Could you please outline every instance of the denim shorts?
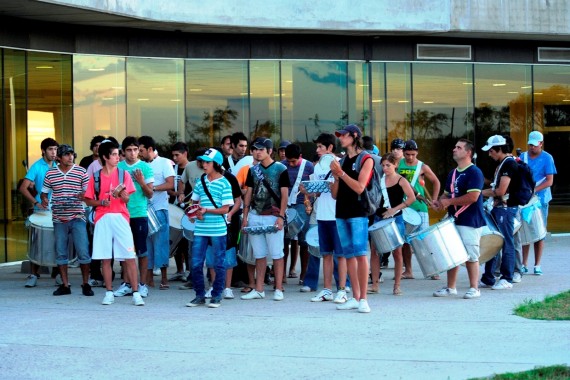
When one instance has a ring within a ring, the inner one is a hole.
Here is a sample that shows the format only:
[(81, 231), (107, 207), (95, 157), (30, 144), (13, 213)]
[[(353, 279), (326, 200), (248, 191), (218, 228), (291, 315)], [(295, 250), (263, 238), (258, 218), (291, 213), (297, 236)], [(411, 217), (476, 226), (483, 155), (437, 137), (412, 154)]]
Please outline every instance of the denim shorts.
[(320, 252), (322, 256), (333, 254), (333, 253), (337, 256), (342, 256), (342, 246), (339, 237), (336, 221), (317, 221), (318, 225), (318, 232), (319, 240)]
[(348, 259), (360, 256), (366, 256), (368, 251), (368, 217), (356, 217), (347, 219), (337, 218), (336, 222), (338, 233), (342, 248), (342, 256)]

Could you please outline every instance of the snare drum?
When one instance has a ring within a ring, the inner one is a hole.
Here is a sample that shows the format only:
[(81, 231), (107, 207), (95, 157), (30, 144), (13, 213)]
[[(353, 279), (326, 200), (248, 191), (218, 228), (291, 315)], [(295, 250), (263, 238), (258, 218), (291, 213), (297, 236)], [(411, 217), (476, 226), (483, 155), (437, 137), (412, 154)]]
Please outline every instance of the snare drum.
[(148, 236), (151, 236), (160, 230), (163, 226), (158, 216), (154, 207), (154, 206), (149, 203), (147, 208), (148, 214)]
[(181, 224), (182, 229), (184, 238), (191, 242), (194, 240), (194, 235), (195, 225), (196, 225), (195, 221), (191, 221), (186, 215), (183, 215), (180, 222)]
[(521, 244), (524, 246), (541, 240), (545, 238), (547, 233), (539, 199), (536, 195), (531, 198), (528, 204), (521, 208), (521, 213), (522, 225), (520, 230), (521, 236)]
[(405, 225), (405, 232), (406, 236), (407, 236), (416, 231), (420, 226), (422, 222), (422, 218), (418, 212), (408, 207), (407, 207), (402, 210), (402, 214)]
[[(28, 258), (35, 264), (42, 266), (53, 267), (57, 267), (56, 259), (57, 257), (55, 246), (55, 237), (51, 211), (39, 211), (29, 216), (30, 231), (29, 229), (29, 243)], [(69, 260), (74, 259), (73, 239), (69, 239), (68, 256)]]
[(413, 234), (409, 236), (409, 241), (413, 248), (417, 259), (423, 274), (427, 278), (441, 273), (458, 266), (468, 260), (467, 252), (455, 225), (454, 218), (447, 218), (442, 221), (433, 225), (428, 228)]
[(368, 229), (370, 237), (378, 253), (381, 254), (391, 251), (403, 245), (405, 241), (401, 235), (396, 222), (395, 218), (389, 218), (375, 223), (371, 226)]
[(310, 254), (318, 258), (321, 258), (322, 256), (320, 252), (319, 236), (318, 233), (318, 226), (314, 225), (309, 228), (309, 229), (306, 234), (306, 241), (308, 245), (308, 250)]
[(256, 264), (256, 260), (254, 256), (252, 247), (249, 241), (249, 235), (240, 231), (240, 235), (239, 240), (240, 240), (239, 247), (238, 256), (241, 260), (247, 264), (254, 265)]
[(299, 232), (302, 231), (305, 222), (295, 209), (291, 208), (286, 209), (287, 223), (287, 238), (292, 238), (296, 237)]
[(170, 252), (171, 258), (177, 246), (181, 240), (183, 236), (183, 232), (181, 224), (182, 217), (184, 216), (183, 210), (175, 205), (169, 203), (168, 207), (169, 219), (169, 232), (170, 248)]

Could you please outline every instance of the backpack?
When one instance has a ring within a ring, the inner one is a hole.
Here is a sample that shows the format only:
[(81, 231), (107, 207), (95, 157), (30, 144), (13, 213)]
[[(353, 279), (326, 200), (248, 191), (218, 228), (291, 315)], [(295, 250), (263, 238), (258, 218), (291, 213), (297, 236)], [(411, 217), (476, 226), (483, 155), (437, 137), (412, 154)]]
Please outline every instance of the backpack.
[(528, 164), (519, 158), (515, 159), (518, 167), (518, 171), (520, 178), (520, 186), (514, 193), (516, 198), (518, 199), (521, 206), (527, 205), (534, 194), (534, 191), (536, 184), (533, 178), (532, 170)]
[[(382, 197), (382, 192), (380, 182), (382, 175), (382, 171), (380, 162), (381, 160), (379, 156), (371, 154), (366, 151), (362, 151), (358, 156), (355, 162), (355, 172), (360, 173), (362, 162), (370, 156), (373, 160), (373, 168), (368, 183), (363, 192), (359, 195), (358, 199), (365, 211), (369, 216), (374, 214), (380, 206), (380, 202)], [(340, 163), (341, 167), (346, 157), (346, 156), (341, 159)]]
[[(100, 169), (93, 173), (94, 185), (94, 199), (97, 200), (99, 195), (100, 189), (100, 173), (102, 169)], [(94, 224), (95, 214), (97, 206), (93, 206), (89, 212), (87, 216), (87, 221), (92, 224)], [(124, 181), (124, 170), (120, 168), (118, 168), (119, 172), (118, 171), (119, 177), (119, 183), (123, 183)]]

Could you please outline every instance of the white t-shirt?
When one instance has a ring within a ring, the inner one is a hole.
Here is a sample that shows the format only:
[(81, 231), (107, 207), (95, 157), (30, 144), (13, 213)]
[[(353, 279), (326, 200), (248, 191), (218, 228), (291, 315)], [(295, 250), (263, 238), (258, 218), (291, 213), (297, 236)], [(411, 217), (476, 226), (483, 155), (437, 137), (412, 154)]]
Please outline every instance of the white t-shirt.
[[(329, 192), (326, 193), (321, 193), (316, 202), (314, 202), (318, 204), (316, 208), (316, 219), (323, 221), (336, 221), (336, 200), (332, 198), (332, 194)], [(330, 169), (329, 167), (324, 167), (318, 163), (314, 165), (314, 180), (324, 180)], [(334, 178), (331, 173), (327, 179), (330, 183), (334, 182)]]
[[(154, 187), (159, 186), (165, 183), (168, 177), (175, 177), (175, 173), (172, 164), (171, 160), (158, 156), (151, 162), (147, 164), (151, 166), (154, 176)], [(168, 195), (167, 191), (155, 191), (150, 201), (156, 210), (168, 210)]]

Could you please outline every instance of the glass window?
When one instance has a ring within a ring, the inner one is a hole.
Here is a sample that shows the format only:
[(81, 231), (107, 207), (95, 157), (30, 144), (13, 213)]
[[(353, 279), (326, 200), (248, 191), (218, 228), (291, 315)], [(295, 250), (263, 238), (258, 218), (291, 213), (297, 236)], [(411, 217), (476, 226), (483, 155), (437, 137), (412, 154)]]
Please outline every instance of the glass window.
[(348, 72), (347, 84), (348, 90), (347, 99), (348, 97), (348, 123), (357, 124), (361, 129), (364, 135), (371, 135), (370, 122), (370, 116), (369, 101), (370, 95), (369, 72), (369, 65), (364, 62), (348, 62), (347, 66)]
[[(173, 140), (177, 140), (183, 135), (184, 125), (184, 61), (180, 59), (161, 59), (127, 58), (127, 134), (135, 136), (148, 135), (153, 137), (157, 143), (169, 143)], [(170, 152), (160, 152), (165, 154)]]
[(93, 154), (90, 150), (90, 142), (93, 136), (99, 135), (116, 137), (119, 141), (125, 136), (126, 130), (125, 70), (125, 58), (112, 57), (77, 55), (73, 58), (74, 98), (74, 123), (76, 127), (74, 131), (74, 146), (79, 158)]
[(386, 63), (372, 62), (370, 65), (372, 83), (371, 96), (371, 125), (373, 138), (380, 149), (381, 153), (386, 153), (389, 149), (389, 141), (387, 141), (387, 132), (388, 130), (386, 118), (387, 110), (385, 76), (386, 74), (385, 69)]
[(279, 61), (250, 61), (250, 103), (251, 123), (252, 125), (250, 138), (258, 136), (265, 136), (270, 138), (276, 143), (280, 140), (281, 132), (280, 128), (281, 110), (281, 99), (288, 99), (292, 97), (292, 92), (281, 92), (279, 76)]
[(412, 99), (411, 98), (411, 63), (386, 63), (386, 92), (388, 131), (387, 139), (388, 147), (391, 141), (396, 138), (400, 138), (405, 140), (411, 138), (412, 134), (411, 125)]
[(197, 147), (218, 146), (222, 136), (239, 131), (247, 136), (249, 131), (248, 61), (222, 61), (210, 60), (206, 61), (190, 60), (186, 62), (186, 113), (185, 136), (192, 154)]

